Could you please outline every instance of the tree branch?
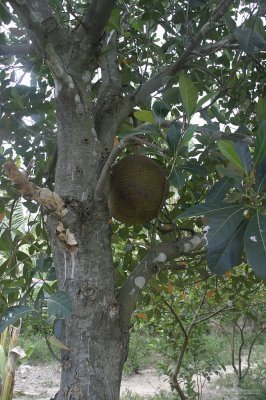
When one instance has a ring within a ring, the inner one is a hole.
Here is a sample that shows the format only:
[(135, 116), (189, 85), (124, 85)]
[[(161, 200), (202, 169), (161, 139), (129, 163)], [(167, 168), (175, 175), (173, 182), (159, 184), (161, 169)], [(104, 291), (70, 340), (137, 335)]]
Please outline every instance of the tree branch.
[(92, 0), (90, 5), (86, 12), (85, 11), (84, 17), (82, 23), (77, 31), (77, 36), (80, 37), (85, 35), (85, 40), (91, 47), (96, 48), (98, 45), (103, 35), (104, 29), (110, 17), (112, 10), (116, 3), (116, 0)]
[(164, 68), (157, 74), (149, 79), (142, 87), (138, 88), (133, 96), (135, 105), (144, 100), (145, 98), (157, 90), (164, 86), (166, 79), (173, 76), (178, 72), (182, 70), (188, 61), (190, 61), (193, 56), (193, 51), (195, 52), (198, 46), (208, 31), (214, 27), (214, 23), (218, 21), (225, 13), (233, 2), (233, 0), (221, 0), (216, 9), (211, 16), (209, 21), (202, 27), (192, 39), (190, 44), (181, 56), (177, 60), (177, 61)]
[(101, 77), (101, 86), (99, 92), (97, 101), (94, 109), (94, 113), (95, 125), (99, 140), (102, 140), (104, 136), (106, 141), (106, 129), (102, 130), (102, 126), (105, 126), (105, 120), (109, 120), (109, 112), (112, 108), (114, 103), (120, 98), (122, 97), (121, 74), (118, 68), (117, 53), (117, 42), (116, 34), (113, 30), (105, 39), (105, 44), (102, 48), (102, 53), (100, 57)]
[(103, 200), (104, 196), (106, 196), (107, 190), (108, 181), (110, 173), (110, 169), (112, 165), (116, 160), (116, 159), (123, 149), (131, 139), (130, 135), (123, 139), (121, 140), (118, 145), (114, 146), (103, 168), (96, 187), (94, 195), (95, 199), (99, 201)]
[(162, 300), (165, 305), (167, 306), (179, 325), (185, 339), (186, 338), (187, 340), (187, 333), (185, 328), (181, 320), (172, 306), (163, 298)]
[(53, 192), (47, 188), (41, 188), (37, 186), (29, 180), (27, 171), (20, 171), (13, 162), (7, 162), (2, 165), (13, 186), (18, 189), (21, 194), (27, 199), (33, 200), (42, 205), (48, 210), (53, 213), (58, 217), (59, 221), (57, 225), (57, 235), (59, 239), (65, 246), (68, 251), (73, 252), (77, 251), (77, 243), (73, 233), (69, 230), (68, 226), (72, 218), (72, 216), (61, 197), (57, 193)]
[(27, 55), (33, 51), (34, 50), (34, 46), (30, 44), (26, 43), (20, 43), (22, 44), (10, 45), (0, 45), (0, 56), (16, 56)]
[[(192, 321), (189, 326), (189, 327), (186, 331), (186, 333), (178, 358), (176, 365), (172, 374), (171, 381), (172, 386), (176, 389), (180, 395), (181, 391), (180, 385), (178, 381), (178, 377), (181, 367), (186, 350), (189, 343), (190, 336), (195, 325), (195, 322), (202, 307), (205, 301), (206, 296), (206, 292), (205, 292), (197, 309), (195, 313)], [(180, 398), (185, 400), (187, 398), (186, 397), (182, 391), (183, 396)]]
[(29, 36), (37, 50), (46, 53), (46, 47), (48, 43), (52, 44), (54, 48), (59, 47), (63, 47), (67, 45), (67, 34), (55, 17), (49, 8), (47, 0), (38, 1), (32, 0), (23, 1), (9, 0), (10, 4), (17, 15), (26, 28)]
[(41, 188), (29, 181), (28, 175), (26, 171), (22, 171), (18, 169), (16, 165), (12, 162), (7, 162), (3, 164), (3, 168), (11, 181), (13, 186), (18, 189), (23, 196), (27, 199), (32, 199), (45, 206), (49, 210), (54, 212), (58, 217), (62, 218), (68, 211), (63, 201), (58, 194), (55, 193), (46, 188)]
[(203, 235), (191, 235), (193, 236), (178, 239), (174, 242), (160, 243), (151, 248), (146, 255), (138, 265), (132, 272), (119, 291), (118, 297), (120, 305), (121, 317), (122, 322), (126, 330), (130, 322), (131, 315), (140, 296), (143, 288), (147, 285), (152, 276), (157, 273), (168, 268), (172, 268), (167, 266), (166, 262), (184, 255), (189, 254), (194, 251), (202, 248), (206, 243)]
[(232, 49), (239, 50), (239, 46), (234, 37), (235, 36), (231, 36), (229, 37), (224, 39), (220, 41), (213, 43), (200, 46), (198, 46), (196, 50), (191, 52), (191, 56), (192, 55), (199, 57), (206, 56), (215, 53), (220, 50), (225, 48), (229, 49), (228, 48)]

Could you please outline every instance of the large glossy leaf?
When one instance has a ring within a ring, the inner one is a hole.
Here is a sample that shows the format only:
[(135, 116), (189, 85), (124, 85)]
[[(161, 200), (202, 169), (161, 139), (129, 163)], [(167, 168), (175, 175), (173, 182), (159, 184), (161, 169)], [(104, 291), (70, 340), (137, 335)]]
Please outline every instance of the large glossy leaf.
[(256, 275), (260, 276), (261, 278), (266, 279), (266, 216), (261, 214), (257, 212), (250, 220), (247, 226), (245, 234), (245, 241), (244, 245), (245, 251), (248, 261), (253, 269)]
[(0, 323), (0, 335), (9, 324), (13, 324), (21, 318), (26, 315), (35, 311), (28, 305), (20, 305), (18, 306), (13, 306), (7, 309), (3, 315), (2, 315)]
[(207, 260), (208, 266), (211, 271), (216, 274), (223, 274), (228, 271), (233, 267), (240, 264), (243, 251), (244, 241), (244, 233), (246, 225), (245, 222), (240, 224), (237, 228), (226, 241), (217, 242), (215, 246), (211, 246), (211, 242), (208, 246), (207, 255)]
[(189, 142), (192, 139), (197, 127), (197, 125), (190, 125), (185, 132), (181, 141), (179, 145), (180, 149), (184, 146), (186, 146)]
[(185, 178), (184, 174), (180, 168), (174, 167), (169, 178), (170, 184), (175, 187), (181, 190), (185, 183)]
[(234, 148), (240, 159), (244, 168), (244, 171), (247, 176), (251, 171), (253, 166), (252, 161), (252, 157), (250, 152), (249, 147), (247, 143), (242, 141), (238, 141), (234, 143)]
[(65, 292), (61, 291), (58, 292), (46, 298), (47, 303), (48, 307), (48, 313), (53, 316), (57, 318), (65, 318), (72, 314), (72, 303), (70, 297)]
[(208, 247), (216, 247), (220, 245), (220, 243), (224, 243), (231, 239), (232, 236), (242, 221), (246, 220), (243, 213), (244, 209), (244, 206), (240, 204), (237, 205), (235, 205), (234, 209), (227, 209), (221, 210), (214, 215), (211, 215), (208, 221), (208, 230), (207, 235), (208, 243)]
[(266, 156), (257, 166), (255, 176), (255, 189), (258, 194), (259, 194), (265, 190), (266, 188)]
[(167, 104), (172, 105), (177, 104), (180, 100), (180, 93), (178, 88), (176, 87), (171, 87), (167, 89), (163, 92), (162, 98)]
[(238, 205), (230, 203), (218, 202), (209, 202), (211, 203), (198, 204), (188, 209), (177, 217), (177, 219), (181, 219), (190, 217), (207, 216), (212, 216), (218, 214), (229, 215), (234, 214), (240, 210), (240, 209), (243, 211), (245, 207), (242, 205)]
[(169, 112), (171, 108), (163, 101), (161, 100), (157, 101), (155, 101), (152, 107), (153, 111), (155, 114), (157, 116), (161, 118), (165, 118)]
[(152, 112), (147, 110), (141, 110), (134, 112), (135, 119), (136, 118), (141, 121), (146, 122), (154, 123), (155, 122), (154, 119)]
[(197, 112), (201, 109), (206, 102), (213, 99), (219, 92), (215, 91), (216, 92), (211, 92), (207, 94), (201, 98), (199, 99), (197, 103), (194, 111)]
[(256, 108), (256, 113), (257, 117), (260, 122), (266, 119), (266, 100), (262, 97), (260, 97), (257, 104), (256, 105), (255, 110)]
[(181, 73), (179, 79), (179, 85), (180, 93), (182, 101), (185, 111), (187, 113), (189, 120), (195, 108), (197, 103), (198, 93), (196, 86), (193, 83), (184, 73)]
[(261, 50), (265, 50), (266, 48), (266, 42), (262, 36), (256, 32), (255, 32), (253, 28), (243, 27), (239, 28), (237, 28), (235, 32), (235, 36), (238, 42), (240, 47), (248, 54), (253, 54)]
[(254, 158), (255, 166), (257, 166), (266, 156), (266, 119), (264, 120), (263, 120), (259, 127), (256, 137), (254, 154)]
[(225, 157), (239, 168), (244, 171), (245, 169), (242, 161), (237, 152), (235, 148), (235, 144), (233, 141), (227, 140), (219, 140), (217, 144), (221, 152)]
[(206, 202), (213, 202), (217, 201), (218, 202), (222, 201), (229, 192), (230, 190), (234, 185), (234, 180), (231, 178), (226, 176), (221, 179), (215, 183), (211, 190), (207, 193), (206, 200)]
[(121, 10), (118, 8), (114, 8), (112, 11), (111, 15), (108, 22), (108, 30), (115, 29), (116, 31), (120, 31), (120, 16)]
[(182, 169), (186, 171), (187, 171), (193, 175), (195, 175), (206, 176), (208, 173), (207, 167), (203, 165), (201, 165), (197, 162), (195, 161), (192, 161), (188, 162), (184, 165), (181, 166)]
[(229, 168), (222, 167), (221, 165), (217, 165), (216, 169), (219, 174), (226, 177), (231, 178), (235, 181), (241, 182), (243, 178), (241, 174), (231, 168), (227, 167)]

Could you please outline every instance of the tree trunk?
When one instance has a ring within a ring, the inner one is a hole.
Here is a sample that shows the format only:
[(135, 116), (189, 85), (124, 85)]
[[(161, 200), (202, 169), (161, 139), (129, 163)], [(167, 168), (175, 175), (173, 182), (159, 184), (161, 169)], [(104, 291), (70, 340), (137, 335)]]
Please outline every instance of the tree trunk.
[(115, 273), (112, 261), (111, 238), (108, 209), (105, 200), (98, 202), (93, 199), (93, 194), (105, 155), (105, 151), (98, 140), (94, 126), (92, 115), (89, 108), (83, 113), (78, 113), (75, 100), (71, 98), (67, 92), (62, 90), (57, 97), (58, 151), (58, 159), (56, 173), (56, 185), (55, 190), (65, 200), (72, 212), (74, 222), (71, 229), (78, 244), (77, 252), (71, 253), (64, 249), (55, 235), (56, 223), (54, 217), (50, 217), (49, 224), (59, 289), (67, 292), (73, 301), (73, 315), (63, 322), (61, 339), (71, 351), (62, 351), (62, 371), (60, 391), (57, 398), (61, 400), (79, 400), (83, 399), (98, 400), (118, 400), (123, 365), (126, 359), (128, 347), (128, 333), (121, 330), (119, 305), (116, 298), (115, 287)]

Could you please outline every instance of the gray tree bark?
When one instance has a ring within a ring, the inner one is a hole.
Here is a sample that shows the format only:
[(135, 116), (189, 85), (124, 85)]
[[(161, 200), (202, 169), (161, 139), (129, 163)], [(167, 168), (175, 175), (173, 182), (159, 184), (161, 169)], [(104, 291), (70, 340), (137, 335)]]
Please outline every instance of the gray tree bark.
[(59, 288), (67, 292), (73, 301), (73, 315), (63, 323), (62, 340), (71, 350), (62, 352), (62, 366), (61, 387), (58, 398), (62, 399), (118, 399), (123, 364), (126, 359), (128, 343), (128, 332), (121, 331), (119, 308), (115, 292), (115, 276), (112, 261), (110, 226), (108, 222), (109, 216), (105, 201), (95, 201), (93, 195), (105, 154), (105, 151), (97, 137), (90, 108), (83, 114), (77, 113), (76, 106), (74, 99), (62, 90), (57, 97), (58, 155), (56, 173), (56, 183), (55, 190), (68, 204), (74, 217), (75, 223), (70, 227), (78, 243), (78, 253), (70, 253), (62, 247), (55, 234), (55, 224), (50, 221), (50, 227)]

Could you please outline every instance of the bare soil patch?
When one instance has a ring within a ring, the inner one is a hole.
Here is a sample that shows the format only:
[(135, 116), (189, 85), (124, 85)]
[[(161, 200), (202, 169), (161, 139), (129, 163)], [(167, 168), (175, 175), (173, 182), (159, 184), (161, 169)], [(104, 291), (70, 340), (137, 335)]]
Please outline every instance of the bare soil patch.
[[(16, 373), (16, 378), (14, 392), (14, 400), (50, 400), (58, 390), (60, 378), (60, 366), (55, 364), (46, 364), (28, 365), (24, 364), (19, 367)], [(137, 374), (123, 377), (121, 388), (121, 393), (125, 393), (129, 392), (140, 395), (145, 399), (147, 399), (162, 391), (171, 393), (171, 390), (166, 375), (160, 375), (154, 368), (150, 368), (144, 370)], [(230, 388), (220, 387), (217, 382), (218, 376), (213, 374), (210, 382), (205, 382), (203, 386), (202, 395), (202, 400), (238, 400), (241, 396), (238, 388)], [(232, 373), (231, 367), (228, 366), (226, 375)], [(251, 396), (246, 399), (254, 397)]]
[[(14, 399), (19, 400), (50, 400), (58, 390), (60, 378), (60, 366), (52, 364), (34, 365), (24, 365), (26, 364), (20, 366), (16, 372), (15, 386), (14, 391)], [(128, 391), (138, 394), (144, 397), (153, 396), (161, 390), (170, 392), (170, 387), (166, 376), (161, 375), (153, 368), (144, 370), (140, 373), (124, 377), (122, 381), (121, 389), (121, 393), (125, 393)]]

